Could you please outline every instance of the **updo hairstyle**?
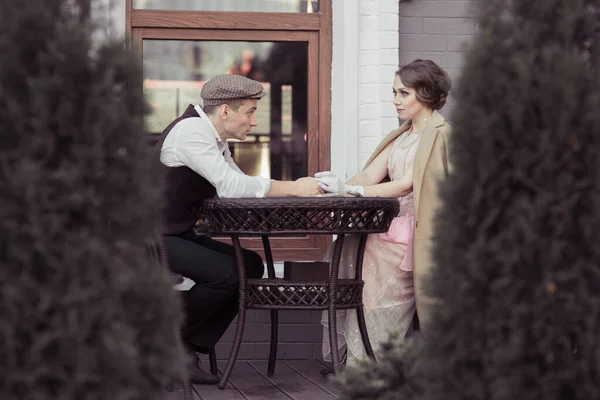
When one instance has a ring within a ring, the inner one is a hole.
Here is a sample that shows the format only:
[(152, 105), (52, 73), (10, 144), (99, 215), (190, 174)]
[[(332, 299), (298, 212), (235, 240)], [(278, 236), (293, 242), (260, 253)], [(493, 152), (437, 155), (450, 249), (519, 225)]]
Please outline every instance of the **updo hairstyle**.
[(448, 94), (451, 88), (451, 80), (447, 73), (433, 61), (429, 60), (416, 59), (411, 62), (405, 64), (400, 67), (396, 74), (404, 85), (415, 90), (417, 99), (427, 107), (435, 110), (439, 110), (445, 105)]

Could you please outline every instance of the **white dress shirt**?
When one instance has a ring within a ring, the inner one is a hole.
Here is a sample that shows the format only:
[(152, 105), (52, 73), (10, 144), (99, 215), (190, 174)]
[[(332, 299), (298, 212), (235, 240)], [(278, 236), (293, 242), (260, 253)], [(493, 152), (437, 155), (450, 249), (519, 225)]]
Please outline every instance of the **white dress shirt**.
[(177, 123), (168, 134), (161, 148), (160, 160), (165, 166), (172, 167), (187, 166), (210, 182), (216, 189), (218, 196), (224, 198), (257, 197), (264, 197), (270, 188), (270, 180), (259, 176), (252, 177), (245, 174), (240, 170), (233, 160), (227, 143), (222, 141), (215, 127), (199, 105), (195, 105), (195, 109), (201, 118), (192, 117), (184, 119)]

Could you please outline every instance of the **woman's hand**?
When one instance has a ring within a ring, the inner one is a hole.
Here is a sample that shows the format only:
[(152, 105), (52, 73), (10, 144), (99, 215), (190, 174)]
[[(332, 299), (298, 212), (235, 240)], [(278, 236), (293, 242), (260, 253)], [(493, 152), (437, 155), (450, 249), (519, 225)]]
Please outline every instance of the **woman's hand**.
[(344, 192), (346, 186), (345, 182), (334, 173), (330, 171), (326, 171), (322, 172), (315, 173), (315, 178), (317, 178), (320, 187), (326, 192), (331, 193), (335, 193)]
[(356, 192), (364, 196), (364, 186), (354, 186), (346, 184), (345, 182), (334, 173), (330, 171), (325, 171), (323, 172), (318, 172), (315, 176), (319, 182), (319, 186), (326, 192), (331, 193), (339, 193)]

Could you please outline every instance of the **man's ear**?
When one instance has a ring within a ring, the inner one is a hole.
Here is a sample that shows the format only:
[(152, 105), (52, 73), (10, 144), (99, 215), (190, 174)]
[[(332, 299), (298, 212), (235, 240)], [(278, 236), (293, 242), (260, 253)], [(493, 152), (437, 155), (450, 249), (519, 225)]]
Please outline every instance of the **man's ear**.
[(219, 109), (219, 114), (221, 118), (221, 119), (226, 120), (230, 111), (230, 109), (229, 105), (225, 104), (222, 104)]

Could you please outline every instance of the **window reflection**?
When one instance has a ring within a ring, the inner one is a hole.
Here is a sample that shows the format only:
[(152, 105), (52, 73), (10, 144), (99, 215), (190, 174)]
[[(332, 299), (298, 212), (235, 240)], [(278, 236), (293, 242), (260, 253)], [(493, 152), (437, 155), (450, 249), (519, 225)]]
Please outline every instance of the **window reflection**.
[(304, 42), (258, 42), (144, 40), (143, 51), (145, 81), (144, 87), (151, 109), (146, 121), (149, 132), (156, 137), (176, 118), (182, 113), (189, 104), (201, 104), (200, 91), (204, 82), (219, 74), (236, 73), (260, 81), (269, 95), (259, 101), (256, 115), (258, 124), (244, 142), (234, 141), (229, 143), (235, 161), (244, 172), (250, 175), (260, 175), (267, 178), (290, 180), (307, 175), (307, 153), (308, 87), (307, 74), (308, 44)]
[(133, 0), (133, 8), (137, 9), (172, 10), (205, 11), (229, 11), (252, 12), (288, 12), (315, 13), (319, 13), (319, 0), (219, 0)]

